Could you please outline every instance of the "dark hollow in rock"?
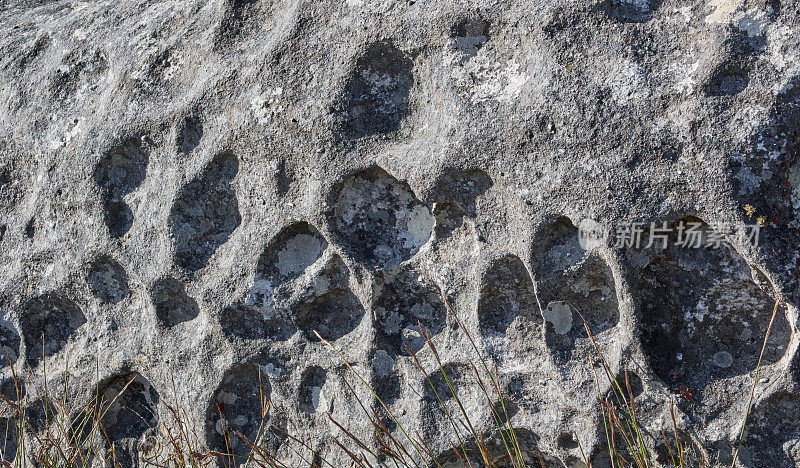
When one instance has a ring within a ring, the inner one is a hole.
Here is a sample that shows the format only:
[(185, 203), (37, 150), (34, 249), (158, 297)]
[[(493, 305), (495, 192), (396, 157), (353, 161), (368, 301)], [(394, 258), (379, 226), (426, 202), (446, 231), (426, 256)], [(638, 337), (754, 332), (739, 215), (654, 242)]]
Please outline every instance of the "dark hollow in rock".
[(557, 443), (558, 447), (568, 450), (571, 450), (579, 447), (578, 441), (574, 437), (573, 433), (563, 433), (558, 436)]
[(653, 14), (660, 6), (663, 0), (605, 0), (601, 5), (601, 9), (605, 11), (610, 18), (623, 23), (637, 23), (646, 22), (652, 19)]
[(705, 93), (709, 96), (730, 96), (738, 94), (746, 89), (749, 83), (748, 69), (727, 63), (721, 66), (714, 72), (705, 87)]
[(745, 90), (749, 84), (750, 76), (754, 66), (754, 60), (765, 48), (764, 37), (752, 36), (746, 31), (736, 29), (726, 36), (722, 48), (711, 73), (703, 87), (703, 91), (706, 96), (715, 97), (735, 96)]
[(285, 416), (281, 415), (274, 415), (270, 417), (269, 426), (264, 430), (263, 437), (261, 441), (261, 448), (272, 454), (276, 453), (291, 441), (288, 430), (288, 425)]
[(465, 56), (465, 61), (475, 56), (481, 48), (490, 38), (489, 30), (490, 26), (489, 22), (481, 19), (473, 18), (464, 18), (453, 26), (451, 32), (451, 36), (454, 41), (454, 48)]
[(399, 181), (377, 166), (356, 174), (345, 182), (338, 195), (334, 212), (335, 217), (334, 224), (347, 247), (357, 259), (372, 269), (396, 265), (412, 257), (429, 239), (434, 225), (434, 219), (428, 208), (417, 199), (407, 184)]
[(782, 8), (782, 4), (781, 0), (767, 0), (766, 3), (768, 12), (770, 9), (770, 19), (774, 21), (780, 14)]
[[(629, 401), (631, 397), (635, 400), (644, 393), (644, 387), (641, 379), (635, 372), (628, 370), (620, 372), (615, 378), (617, 383), (618, 383), (625, 399)], [(619, 408), (624, 402), (620, 401), (615, 402)]]
[(7, 186), (11, 183), (12, 179), (11, 172), (10, 168), (6, 166), (2, 166), (0, 169), (0, 191), (5, 190)]
[(223, 310), (220, 317), (223, 332), (228, 335), (250, 340), (265, 339), (269, 341), (286, 341), (296, 332), (296, 327), (288, 320), (276, 314), (267, 317), (259, 308), (238, 304), (227, 307)]
[(179, 59), (176, 55), (176, 47), (172, 46), (167, 46), (151, 54), (145, 59), (147, 63), (146, 70), (136, 81), (137, 85), (136, 93), (137, 92), (144, 97), (155, 97), (159, 91), (169, 87), (170, 83), (168, 78), (170, 72), (181, 67)]
[(37, 39), (30, 49), (21, 54), (18, 60), (18, 66), (20, 70), (24, 70), (46, 51), (52, 42), (49, 34), (45, 33)]
[[(629, 370), (623, 370), (613, 377), (614, 380), (607, 380), (609, 387), (602, 400), (602, 404), (614, 407), (620, 415), (631, 414), (634, 410), (638, 413), (638, 417), (642, 419), (642, 413), (647, 410), (643, 408), (641, 396), (644, 392), (644, 387), (642, 381), (637, 374)], [(608, 420), (601, 419), (608, 416), (607, 414), (601, 417), (596, 427), (602, 437), (605, 437), (604, 428)], [(664, 439), (661, 437), (659, 443)], [(668, 437), (673, 434), (668, 433)], [(608, 439), (603, 439), (604, 442)]]
[(539, 393), (537, 387), (539, 384), (538, 376), (527, 372), (513, 372), (503, 378), (505, 382), (501, 382), (504, 397), (508, 395), (508, 400), (511, 400), (521, 408), (533, 413), (538, 412), (541, 406), (543, 398)]
[(204, 267), (218, 247), (227, 241), (232, 232), (238, 227), (241, 221), (236, 194), (231, 184), (238, 171), (238, 159), (230, 153), (223, 153), (216, 156), (207, 166), (198, 177), (187, 184), (181, 191), (171, 210), (168, 221), (175, 243), (177, 265), (191, 272), (197, 271)]
[(294, 178), (293, 172), (291, 168), (287, 168), (287, 161), (284, 159), (280, 159), (278, 163), (277, 171), (275, 171), (275, 185), (278, 196), (285, 196), (289, 191)]
[(493, 182), (490, 176), (486, 173), (478, 169), (462, 170), (448, 169), (441, 174), (437, 179), (434, 185), (435, 189), (435, 197), (437, 201), (444, 202), (455, 203), (465, 211), (471, 217), (475, 216), (476, 202), (477, 198), (485, 193), (493, 186)]
[[(453, 400), (455, 396), (462, 397), (460, 390), (464, 390), (472, 384), (474, 379), (474, 375), (469, 365), (458, 363), (443, 364), (442, 368), (430, 373), (427, 379), (423, 379), (423, 402), (430, 404), (438, 404), (438, 399), (445, 401)], [(453, 390), (449, 389), (452, 384)], [(443, 373), (447, 375), (446, 380)]]
[(155, 434), (158, 429), (158, 410), (159, 394), (143, 376), (135, 372), (113, 378), (105, 387), (101, 395), (101, 406), (103, 410), (101, 422), (110, 442), (114, 444), (116, 455), (123, 466), (138, 466), (139, 446), (147, 435)]
[(25, 421), (33, 433), (38, 434), (42, 434), (49, 424), (53, 422), (57, 416), (58, 411), (58, 407), (55, 402), (39, 397), (30, 402), (23, 400), (25, 406), (24, 411)]
[(409, 106), (409, 94), (414, 82), (413, 69), (413, 62), (407, 55), (388, 42), (372, 43), (358, 60), (346, 85), (336, 114), (342, 123), (338, 133), (342, 139), (355, 139), (371, 135), (391, 133), (398, 130)]
[(273, 288), (284, 282), (294, 279), (300, 276), (321, 257), (329, 244), (315, 227), (305, 222), (298, 222), (283, 228), (269, 243), (259, 260), (257, 268), (257, 275), (269, 281)]
[(20, 316), (20, 324), (26, 349), (28, 365), (35, 366), (42, 357), (52, 356), (64, 348), (70, 338), (80, 326), (86, 323), (86, 318), (79, 307), (69, 299), (56, 292), (50, 292), (32, 299), (23, 306), (23, 310)]
[(226, 10), (215, 35), (215, 49), (219, 50), (232, 45), (239, 41), (241, 36), (247, 31), (257, 25), (256, 19), (259, 15), (260, 8), (262, 1), (258, 0), (228, 0), (226, 3)]
[[(430, 372), (427, 378), (423, 378), (420, 385), (422, 391), (421, 406), (422, 432), (426, 440), (438, 440), (444, 434), (452, 434), (453, 429), (446, 413), (445, 408), (453, 418), (457, 425), (466, 424), (458, 406), (455, 395), (465, 406), (474, 401), (474, 397), (478, 396), (473, 372), (468, 365), (460, 363), (446, 363), (441, 368)], [(480, 401), (481, 405), (486, 405), (485, 396), (484, 400)], [(443, 376), (442, 371), (447, 375), (447, 379)], [(453, 389), (449, 389), (451, 384)]]
[(317, 366), (312, 366), (304, 371), (301, 379), (299, 401), (300, 408), (305, 411), (311, 413), (315, 413), (320, 410), (326, 410), (320, 404), (325, 402), (320, 400), (324, 398), (323, 389), (327, 380), (327, 371)]
[(76, 93), (84, 83), (93, 88), (97, 79), (108, 70), (108, 60), (106, 54), (98, 49), (93, 50), (82, 48), (76, 48), (64, 56), (59, 67), (57, 67), (50, 80), (50, 91), (55, 99), (65, 100)]
[[(791, 387), (796, 392), (800, 391), (800, 359), (792, 359), (789, 365), (789, 373), (791, 380)], [(797, 293), (800, 293), (798, 290)]]
[[(702, 401), (703, 390), (726, 379), (748, 373), (755, 369), (775, 302), (754, 280), (753, 273), (743, 258), (731, 248), (725, 246), (715, 249), (711, 247), (679, 248), (672, 244), (653, 260), (641, 273), (637, 289), (641, 295), (639, 303), (641, 318), (643, 347), (653, 369), (671, 388), (690, 388), (694, 393), (694, 400)], [(762, 366), (777, 362), (787, 350), (790, 334), (790, 328), (783, 311), (779, 309), (765, 350)], [(715, 398), (704, 411), (710, 411), (725, 403), (726, 398)], [(709, 226), (702, 224), (704, 238), (713, 232)]]
[[(25, 162), (14, 160), (2, 162), (0, 166), (0, 215), (5, 215), (12, 211), (23, 198), (26, 192), (25, 187), (29, 182), (30, 177), (35, 173), (35, 167), (29, 167)], [(0, 152), (7, 151), (6, 146), (0, 141)]]
[[(372, 360), (372, 364), (371, 387), (373, 388), (383, 404), (390, 406), (399, 400), (401, 395), (401, 384), (399, 375), (393, 364), (393, 360), (386, 351), (379, 349), (376, 353)], [(381, 407), (380, 403), (376, 402), (376, 406)]]
[(336, 289), (315, 297), (300, 306), (297, 316), (298, 325), (310, 341), (319, 341), (314, 331), (318, 333), (320, 337), (328, 341), (334, 341), (352, 332), (361, 321), (365, 313), (363, 306), (354, 294), (349, 289)]
[(625, 443), (622, 437), (617, 437), (614, 442), (617, 452), (613, 460), (606, 445), (600, 445), (598, 450), (594, 454), (590, 456), (590, 466), (594, 468), (615, 468), (618, 460), (617, 455), (627, 460), (632, 460), (633, 458), (630, 452), (624, 444)]
[(215, 393), (208, 411), (208, 440), (211, 448), (227, 455), (223, 460), (227, 466), (239, 466), (245, 463), (251, 448), (232, 431), (238, 431), (251, 442), (255, 444), (258, 431), (262, 424), (266, 427), (268, 415), (262, 421), (262, 411), (266, 410), (271, 394), (271, 387), (267, 378), (257, 364), (240, 364), (226, 373)]
[(379, 292), (373, 305), (378, 332), (385, 341), (393, 355), (409, 355), (409, 350), (415, 353), (424, 347), (426, 341), (420, 330), (420, 324), (432, 338), (444, 329), (447, 313), (441, 298), (441, 291), (434, 285), (424, 285), (417, 280), (419, 274), (413, 271), (406, 271), (401, 273), (387, 273), (378, 278)]
[(105, 221), (113, 237), (121, 237), (132, 227), (133, 216), (130, 209), (124, 201), (123, 197), (132, 192), (144, 182), (149, 161), (149, 151), (144, 145), (141, 137), (136, 136), (128, 139), (108, 151), (97, 165), (94, 172), (94, 180), (100, 191), (105, 210)]
[(7, 400), (11, 402), (18, 402), (24, 399), (26, 395), (26, 388), (24, 379), (18, 376), (15, 380), (14, 375), (5, 377), (0, 382), (0, 394), (4, 399), (3, 401)]
[(387, 352), (379, 342), (377, 349), (370, 360), (371, 369), (370, 380), (370, 386), (374, 389), (376, 396), (374, 405), (378, 412), (378, 416), (388, 429), (392, 430), (396, 429), (397, 425), (389, 413), (384, 407), (392, 408), (395, 403), (402, 400), (403, 386), (400, 376), (397, 370), (396, 361), (391, 352)]
[[(547, 285), (552, 282), (558, 282), (563, 272), (578, 264), (585, 257), (585, 252), (580, 246), (577, 228), (569, 218), (562, 216), (547, 224), (541, 232), (536, 235), (536, 239), (532, 246), (532, 265), (537, 283)], [(558, 285), (550, 285), (553, 290)]]
[(458, 204), (452, 203), (436, 203), (433, 212), (435, 220), (435, 226), (434, 231), (437, 240), (447, 239), (452, 234), (463, 225), (466, 213)]
[(0, 369), (15, 363), (19, 356), (21, 340), (19, 334), (12, 324), (8, 323), (2, 323), (0, 326)]
[[(676, 437), (674, 429), (665, 429), (666, 441), (662, 435), (661, 443), (657, 444), (654, 451), (655, 459), (661, 466), (680, 466), (680, 459), (676, 439), (680, 446), (684, 462), (684, 466), (703, 466), (702, 460), (705, 460), (705, 455), (701, 449), (687, 433), (679, 429)], [(717, 462), (719, 467), (723, 462), (721, 454), (715, 454), (718, 458)]]
[(149, 158), (148, 150), (143, 146), (142, 137), (132, 137), (109, 150), (97, 165), (94, 172), (94, 179), (104, 198), (109, 201), (121, 201), (122, 197), (132, 192), (144, 182)]
[(176, 142), (179, 152), (188, 155), (199, 145), (203, 135), (203, 123), (199, 116), (192, 115), (184, 119), (177, 131), (177, 137)]
[(105, 388), (102, 394), (104, 413), (102, 423), (110, 439), (116, 441), (127, 438), (137, 439), (149, 429), (155, 429), (158, 417), (156, 408), (159, 400), (159, 395), (146, 379), (138, 373), (134, 372), (112, 379)]
[(0, 242), (2, 241), (5, 235), (7, 228), (5, 225), (0, 225)]
[(102, 255), (90, 263), (87, 275), (87, 282), (92, 292), (102, 303), (111, 304), (116, 304), (120, 302), (129, 295), (129, 288), (127, 280), (127, 275), (123, 267), (108, 255)]
[[(639, 445), (632, 441), (627, 428), (624, 436), (616, 426), (613, 432), (613, 440), (611, 426), (605, 426), (603, 416), (597, 414), (598, 421), (594, 424), (599, 443), (594, 444), (593, 449), (589, 455), (589, 466), (593, 468), (614, 468), (621, 467), (620, 460), (635, 460), (642, 457), (638, 453)], [(677, 455), (671, 421), (668, 420), (667, 424), (663, 426), (663, 436), (660, 428), (650, 434), (651, 440), (655, 439), (655, 450), (651, 449), (648, 443), (648, 466), (669, 467), (681, 466)], [(682, 447), (685, 451), (684, 466), (689, 467), (714, 466), (727, 466), (719, 460), (713, 460), (718, 463), (701, 463), (701, 460), (706, 461), (708, 457), (701, 459), (699, 455), (703, 452), (696, 451), (691, 439), (679, 429), (678, 438)], [(671, 460), (663, 464), (660, 459), (662, 450), (666, 451), (666, 447), (663, 443), (665, 438), (669, 441), (676, 464)], [(623, 410), (618, 410), (621, 419), (620, 424), (629, 424), (630, 418)], [(637, 420), (642, 421), (641, 407), (637, 407)], [(613, 458), (609, 450), (609, 443), (613, 448)], [(648, 437), (648, 433), (644, 432), (643, 437)]]
[(294, 348), (263, 347), (257, 356), (253, 358), (254, 362), (258, 362), (261, 366), (264, 372), (269, 378), (272, 383), (277, 382), (284, 383), (288, 382), (295, 367), (298, 354), (294, 352)]
[(134, 217), (131, 208), (124, 202), (120, 201), (118, 202), (110, 202), (105, 205), (105, 210), (104, 219), (109, 230), (110, 235), (115, 238), (120, 238), (132, 228)]
[[(273, 308), (275, 298), (287, 294), (287, 289), (280, 286), (303, 275), (307, 269), (321, 258), (328, 245), (325, 239), (315, 227), (305, 222), (298, 222), (283, 228), (269, 243), (259, 259), (253, 283), (245, 300), (245, 305), (261, 309), (265, 314)], [(345, 272), (346, 267), (342, 266)]]
[(478, 305), (478, 316), (481, 332), (486, 337), (498, 337), (505, 336), (508, 329), (515, 322), (522, 326), (526, 321), (534, 320), (539, 315), (534, 291), (534, 287), (527, 269), (524, 264), (517, 256), (508, 255), (494, 261), (485, 273), (482, 280), (481, 294)]
[[(544, 307), (542, 313), (546, 321), (545, 339), (556, 361), (562, 363), (569, 362), (575, 349), (579, 345), (585, 352), (590, 354), (594, 352), (585, 326), (588, 325), (594, 339), (601, 339), (604, 332), (615, 327), (619, 321), (619, 305), (612, 271), (599, 255), (591, 254), (585, 261), (563, 273), (557, 281), (544, 282), (538, 293)], [(558, 289), (549, 289), (556, 285)]]
[(771, 396), (760, 405), (748, 421), (748, 430), (740, 454), (742, 465), (749, 468), (763, 467), (790, 468), (796, 467), (800, 457), (800, 400), (800, 395), (783, 392), (779, 392)]
[(155, 307), (157, 317), (161, 323), (168, 327), (172, 327), (180, 323), (192, 320), (199, 315), (199, 308), (197, 302), (186, 293), (184, 284), (173, 278), (168, 277), (157, 280), (153, 285), (151, 289), (151, 298)]
[(18, 421), (14, 418), (0, 418), (0, 461), (9, 464), (6, 466), (12, 466), (16, 457), (18, 449)]
[(26, 238), (31, 239), (34, 237), (36, 230), (35, 218), (31, 218), (26, 224), (23, 233)]
[(348, 289), (349, 285), (350, 272), (347, 266), (339, 255), (334, 254), (330, 258), (319, 272), (319, 278), (325, 278), (328, 289)]
[(501, 425), (507, 425), (510, 419), (514, 417), (519, 411), (519, 406), (515, 402), (505, 399), (506, 397), (504, 395), (504, 401), (496, 401), (492, 406), (492, 410), (496, 416)]
[[(501, 435), (496, 431), (490, 434), (479, 434), (483, 441), (484, 447), (479, 448), (475, 441), (464, 439), (463, 448), (459, 446), (456, 453), (451, 447), (435, 458), (439, 466), (448, 466), (483, 468), (489, 466), (500, 468), (509, 468), (520, 465), (512, 448), (514, 459), (510, 457), (505, 445), (510, 443), (506, 434)], [(558, 458), (546, 455), (537, 449), (539, 437), (528, 429), (514, 427), (516, 443), (522, 455), (527, 462), (526, 466), (531, 466), (537, 468), (561, 468), (565, 466), (581, 466), (580, 464), (572, 465), (570, 459), (562, 460)], [(492, 465), (487, 465), (484, 460), (484, 451), (492, 461)]]
[[(435, 459), (446, 466), (460, 466), (485, 467), (486, 465), (481, 450), (486, 450), (494, 466), (498, 468), (507, 468), (518, 466), (519, 462), (515, 459), (510, 458), (506, 445), (510, 443), (508, 433), (501, 434), (496, 429), (488, 433), (480, 434), (484, 445), (480, 449), (473, 440), (464, 439), (463, 448), (466, 452), (466, 457), (461, 453), (454, 453), (452, 448)], [(521, 427), (514, 427), (514, 437), (516, 441), (512, 443), (517, 446), (525, 460), (531, 460), (527, 465), (539, 468), (562, 468), (566, 465), (574, 466), (569, 459), (565, 460), (550, 456), (535, 448), (540, 445), (540, 438), (536, 433), (529, 429)], [(512, 455), (516, 456), (512, 448)]]
[[(397, 431), (398, 426), (390, 414), (376, 399), (374, 405), (376, 417), (384, 427), (385, 427), (391, 432)], [(391, 409), (392, 404), (397, 401), (397, 397), (395, 394), (399, 395), (399, 391), (396, 387), (389, 389), (381, 389), (379, 393), (377, 388), (378, 395), (383, 401), (385, 405)], [(393, 380), (384, 382), (390, 385), (400, 385), (399, 379), (398, 381)], [(389, 395), (382, 395), (382, 392)], [(383, 398), (390, 398), (388, 400)]]
[[(484, 463), (484, 455), (481, 450), (487, 451), (486, 455), (491, 459), (494, 466), (506, 468), (515, 466), (517, 459), (511, 460), (500, 444), (499, 448), (494, 446), (484, 449), (477, 447), (475, 443), (465, 442), (463, 448), (459, 447), (455, 454), (452, 448), (446, 450), (442, 453), (434, 458), (439, 465), (449, 467), (453, 466), (458, 467), (464, 466), (469, 467), (482, 467), (489, 466)], [(562, 468), (564, 465), (551, 465), (546, 458), (542, 458), (541, 465), (539, 459), (538, 452), (520, 448), (527, 460), (535, 460), (535, 468)], [(502, 445), (502, 440), (497, 442)], [(433, 460), (429, 464), (434, 465)]]

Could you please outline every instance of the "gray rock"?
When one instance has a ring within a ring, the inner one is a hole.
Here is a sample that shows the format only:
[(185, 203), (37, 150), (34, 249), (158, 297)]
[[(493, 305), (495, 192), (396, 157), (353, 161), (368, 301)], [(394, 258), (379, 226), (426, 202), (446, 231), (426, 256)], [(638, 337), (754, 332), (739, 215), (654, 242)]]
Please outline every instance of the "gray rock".
[[(180, 404), (205, 447), (229, 453), (228, 462), (241, 462), (249, 447), (224, 447), (226, 429), (253, 435), (265, 423), (264, 445), (291, 464), (298, 463), (282, 431), (307, 440), (337, 463), (348, 463), (332, 438), (342, 433), (328, 415), (368, 441), (372, 430), (357, 400), (378, 404), (315, 330), (371, 384), (404, 429), (427, 438), (435, 455), (451, 456), (452, 430), (432, 389), (442, 392), (446, 409), (458, 410), (424, 337), (428, 335), (477, 427), (490, 440), (499, 436), (469, 361), (477, 356), (455, 318), (462, 322), (498, 377), (523, 448), (558, 466), (580, 461), (582, 450), (601, 465), (605, 449), (592, 362), (599, 346), (612, 370), (642, 384), (636, 399), (643, 425), (654, 435), (669, 421), (669, 401), (675, 399), (682, 440), (712, 465), (729, 463), (765, 333), (772, 322), (752, 418), (740, 462), (747, 466), (794, 466), (799, 463), (797, 320), (800, 283), (800, 13), (797, 2), (782, 0), (618, 0), (513, 2), (348, 0), (335, 2), (254, 0), (101, 2), (0, 0), (0, 349), (4, 356), (0, 382), (9, 382), (12, 367), (25, 379), (26, 407), (43, 416), (43, 364), (55, 383), (68, 374), (76, 396), (87, 400), (96, 380), (110, 398), (131, 378), (136, 388), (108, 415), (111, 433), (130, 465), (153, 440), (149, 426), (170, 420), (168, 405)], [(632, 245), (623, 227), (642, 222), (642, 245)], [(689, 223), (703, 236), (699, 247), (684, 245)], [(579, 227), (591, 226), (591, 251), (581, 249)], [(659, 463), (667, 464), (666, 446), (648, 438)], [(741, 236), (743, 228), (761, 223), (757, 244)], [(261, 420), (259, 388), (272, 404)], [(410, 351), (433, 378), (427, 383)]]

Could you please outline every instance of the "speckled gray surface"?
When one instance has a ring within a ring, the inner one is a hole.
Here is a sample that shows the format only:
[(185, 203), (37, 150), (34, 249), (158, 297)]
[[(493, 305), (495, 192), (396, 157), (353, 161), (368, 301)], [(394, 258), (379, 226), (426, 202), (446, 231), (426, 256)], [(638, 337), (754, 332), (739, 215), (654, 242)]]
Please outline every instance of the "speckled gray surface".
[[(615, 370), (634, 372), (642, 388), (637, 400), (657, 454), (660, 427), (670, 423), (665, 402), (676, 397), (680, 432), (713, 464), (728, 463), (774, 299), (783, 299), (765, 358), (746, 444), (739, 463), (745, 466), (796, 466), (800, 461), (800, 371), (797, 323), (800, 208), (800, 10), (792, 0), (412, 1), (26, 1), (0, 0), (0, 342), (28, 383), (26, 405), (42, 395), (42, 355), (55, 382), (68, 372), (76, 389), (96, 379), (113, 391), (122, 377), (136, 371), (135, 392), (106, 421), (133, 464), (135, 446), (150, 434), (146, 427), (168, 417), (166, 403), (181, 401), (205, 445), (221, 450), (218, 409), (245, 435), (256, 431), (259, 381), (272, 398), (269, 423), (338, 453), (330, 437), (342, 435), (325, 413), (368, 435), (360, 409), (342, 380), (349, 372), (311, 330), (332, 341), (376, 387), (406, 427), (421, 434), (442, 454), (450, 448), (446, 420), (405, 347), (418, 351), (423, 366), (434, 367), (415, 326), (427, 327), (478, 426), (491, 437), (491, 421), (468, 364), (472, 348), (444, 309), (442, 293), (497, 368), (525, 449), (541, 451), (552, 466), (576, 464), (581, 452), (568, 434), (577, 430), (584, 450), (602, 465), (604, 447), (582, 314)], [(730, 249), (617, 248), (611, 243), (586, 252), (579, 247), (577, 225), (588, 218), (608, 232), (632, 221), (678, 224), (687, 218), (713, 226), (764, 223), (757, 248), (733, 239)], [(150, 422), (132, 421), (125, 407), (157, 414)], [(292, 458), (285, 441), (270, 441), (279, 456)]]

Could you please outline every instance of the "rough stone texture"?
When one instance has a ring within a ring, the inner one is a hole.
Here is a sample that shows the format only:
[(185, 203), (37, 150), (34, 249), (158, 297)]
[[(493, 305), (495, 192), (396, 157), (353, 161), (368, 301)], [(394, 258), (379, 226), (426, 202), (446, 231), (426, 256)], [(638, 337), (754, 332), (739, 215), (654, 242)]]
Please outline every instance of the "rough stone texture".
[[(614, 369), (637, 381), (640, 416), (653, 435), (670, 422), (666, 402), (675, 397), (681, 438), (711, 464), (728, 464), (773, 302), (783, 299), (766, 352), (742, 466), (796, 466), (800, 461), (800, 359), (797, 355), (800, 243), (800, 6), (792, 0), (544, 0), (535, 2), (218, 0), (212, 1), (64, 1), (2, 0), (0, 8), (0, 339), (5, 383), (12, 363), (27, 380), (25, 400), (34, 414), (41, 405), (43, 358), (56, 383), (68, 373), (76, 390), (99, 378), (109, 399), (132, 378), (133, 390), (106, 421), (126, 457), (148, 434), (148, 426), (169, 417), (165, 404), (179, 400), (207, 445), (221, 451), (220, 403), (230, 427), (252, 435), (260, 390), (272, 400), (267, 422), (341, 456), (329, 437), (341, 434), (326, 413), (369, 437), (360, 408), (343, 381), (353, 375), (312, 331), (331, 341), (376, 388), (409, 431), (419, 431), (442, 455), (450, 449), (446, 418), (405, 347), (415, 351), (429, 372), (436, 367), (414, 324), (427, 326), (476, 424), (491, 439), (491, 418), (468, 363), (473, 349), (444, 307), (445, 297), (497, 370), (524, 450), (540, 450), (551, 467), (580, 459), (573, 430), (587, 453), (602, 467), (604, 446), (583, 316)], [(609, 233), (622, 223), (702, 220), (707, 233), (718, 223), (749, 224), (764, 216), (759, 247), (740, 242), (718, 249), (579, 248), (577, 226), (588, 218)], [(281, 457), (292, 458), (285, 440), (270, 432), (270, 445)], [(247, 449), (239, 444), (229, 451), (237, 461)], [(146, 414), (147, 425), (132, 416), (134, 410)]]

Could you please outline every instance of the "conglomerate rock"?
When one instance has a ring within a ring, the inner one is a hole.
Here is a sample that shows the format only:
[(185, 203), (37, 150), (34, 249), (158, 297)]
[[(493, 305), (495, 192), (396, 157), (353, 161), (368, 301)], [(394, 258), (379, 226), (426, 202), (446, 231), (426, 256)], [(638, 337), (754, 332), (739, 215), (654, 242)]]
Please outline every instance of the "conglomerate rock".
[[(42, 405), (45, 366), (51, 383), (68, 381), (87, 401), (94, 381), (111, 397), (132, 382), (103, 420), (126, 463), (137, 464), (136, 448), (171, 416), (167, 405), (180, 405), (206, 447), (243, 457), (246, 445), (223, 446), (224, 424), (255, 438), (263, 394), (271, 401), (266, 424), (303, 439), (333, 459), (346, 459), (332, 439), (343, 435), (329, 416), (371, 441), (370, 429), (358, 401), (374, 406), (375, 398), (315, 333), (339, 349), (408, 430), (447, 458), (454, 438), (443, 408), (456, 408), (418, 325), (426, 328), (450, 377), (479, 431), (493, 438), (491, 413), (469, 363), (476, 354), (454, 317), (459, 317), (499, 378), (523, 451), (538, 451), (550, 466), (579, 463), (583, 452), (601, 465), (607, 449), (597, 398), (596, 355), (583, 320), (613, 370), (635, 382), (639, 415), (657, 453), (666, 452), (658, 431), (672, 425), (668, 403), (674, 398), (680, 437), (710, 465), (729, 464), (775, 301), (781, 301), (767, 342), (744, 447), (737, 462), (745, 467), (800, 465), (800, 358), (797, 354), (800, 246), (800, 6), (794, 0), (539, 0), (534, 2), (443, 0), (343, 0), (82, 1), (1, 0), (0, 9), (0, 336), (5, 396), (12, 368), (26, 379), (24, 406)], [(280, 457), (293, 459), (286, 440), (271, 432), (265, 444)], [(585, 225), (608, 237), (606, 242), (580, 243)], [(685, 242), (687, 224), (704, 236), (700, 246)], [(640, 246), (624, 235), (630, 226), (644, 227)], [(759, 225), (758, 243), (739, 234)], [(428, 383), (410, 353), (433, 375)], [(4, 448), (17, 439), (12, 424)]]

